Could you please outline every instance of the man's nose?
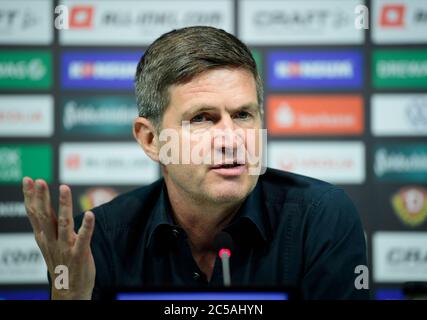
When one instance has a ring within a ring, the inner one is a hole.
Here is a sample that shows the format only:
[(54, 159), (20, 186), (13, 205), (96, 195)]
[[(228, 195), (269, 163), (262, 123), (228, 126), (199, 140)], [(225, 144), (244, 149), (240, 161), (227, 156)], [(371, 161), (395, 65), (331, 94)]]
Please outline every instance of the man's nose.
[(227, 150), (234, 150), (238, 147), (240, 143), (242, 143), (240, 135), (237, 134), (235, 125), (231, 116), (227, 115), (227, 116), (222, 117), (221, 121), (219, 121), (218, 126), (216, 126), (214, 134), (214, 144), (216, 148), (221, 148), (223, 152)]
[(217, 129), (226, 131), (230, 131), (234, 130), (235, 125), (233, 120), (231, 116), (227, 113), (227, 114), (221, 116), (221, 118), (219, 122), (218, 121)]

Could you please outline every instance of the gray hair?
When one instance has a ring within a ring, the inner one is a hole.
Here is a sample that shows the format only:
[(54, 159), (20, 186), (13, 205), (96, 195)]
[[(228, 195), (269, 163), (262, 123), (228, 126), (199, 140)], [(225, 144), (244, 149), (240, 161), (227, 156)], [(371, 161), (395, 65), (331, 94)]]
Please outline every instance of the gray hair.
[(135, 79), (135, 92), (139, 116), (149, 119), (157, 129), (159, 128), (165, 111), (170, 101), (168, 89), (171, 85), (188, 83), (196, 76), (211, 69), (223, 67), (241, 68), (250, 72), (255, 78), (258, 103), (262, 115), (263, 90), (262, 81), (258, 73), (255, 61), (247, 46), (234, 36), (221, 29), (205, 26), (195, 26), (178, 29), (164, 34), (152, 43), (141, 58), (137, 67)]

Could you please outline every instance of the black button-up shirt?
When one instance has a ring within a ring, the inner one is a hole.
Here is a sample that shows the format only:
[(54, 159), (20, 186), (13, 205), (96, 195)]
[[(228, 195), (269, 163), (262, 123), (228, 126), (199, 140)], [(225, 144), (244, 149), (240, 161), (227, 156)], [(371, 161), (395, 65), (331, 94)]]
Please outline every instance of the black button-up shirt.
[[(232, 236), (234, 247), (230, 261), (232, 286), (284, 286), (298, 289), (304, 299), (369, 299), (369, 291), (355, 288), (356, 273), (355, 268), (359, 265), (366, 265), (366, 249), (363, 229), (357, 212), (352, 202), (342, 189), (322, 181), (303, 176), (268, 168), (265, 174), (261, 175), (255, 188), (249, 195), (231, 222), (224, 230)], [(185, 231), (174, 222), (164, 180), (160, 179), (152, 184), (121, 195), (110, 202), (94, 209), (96, 220), (91, 246), (96, 266), (96, 277), (93, 299), (99, 298), (106, 289), (111, 287), (178, 286), (221, 286), (223, 282), (221, 264), (218, 256), (209, 282), (193, 258)], [(82, 219), (82, 214), (75, 219), (76, 231), (80, 226)]]

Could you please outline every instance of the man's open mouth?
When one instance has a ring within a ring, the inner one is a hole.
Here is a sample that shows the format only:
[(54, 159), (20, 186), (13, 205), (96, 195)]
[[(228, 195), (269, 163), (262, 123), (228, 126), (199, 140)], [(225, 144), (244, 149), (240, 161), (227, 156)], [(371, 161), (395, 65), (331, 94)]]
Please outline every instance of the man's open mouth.
[(212, 166), (211, 169), (218, 169), (222, 168), (225, 169), (232, 168), (236, 167), (243, 166), (243, 164), (240, 164), (236, 162), (234, 162), (230, 164), (221, 164)]

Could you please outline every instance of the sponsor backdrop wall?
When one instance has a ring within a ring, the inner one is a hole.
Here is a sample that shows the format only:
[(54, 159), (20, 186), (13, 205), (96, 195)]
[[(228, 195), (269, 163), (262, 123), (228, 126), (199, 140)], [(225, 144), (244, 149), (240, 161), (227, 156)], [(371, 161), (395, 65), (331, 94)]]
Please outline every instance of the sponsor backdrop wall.
[[(364, 224), (369, 252), (371, 286), (375, 298), (402, 297), (398, 290), (405, 281), (427, 281), (427, 2), (423, 0), (374, 0), (365, 2), (357, 0), (291, 1), (212, 0), (200, 1), (94, 1), (0, 0), (0, 298), (47, 298), (46, 269), (26, 218), (20, 182), (24, 175), (45, 179), (49, 183), (56, 208), (59, 183), (72, 186), (75, 214), (108, 201), (120, 193), (152, 182), (159, 177), (159, 168), (146, 157), (131, 136), (131, 122), (137, 114), (133, 92), (133, 78), (137, 62), (149, 44), (162, 33), (181, 26), (206, 24), (222, 28), (240, 37), (253, 51), (265, 83), (265, 124), (269, 131), (268, 166), (316, 177), (342, 186), (356, 203)], [(68, 7), (69, 29), (59, 31), (54, 27), (55, 7), (60, 4)], [(365, 4), (369, 9), (370, 29), (366, 30), (354, 27), (358, 4)]]

